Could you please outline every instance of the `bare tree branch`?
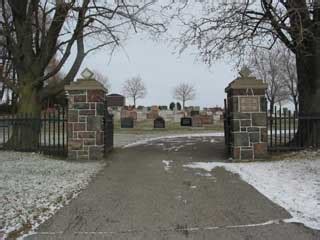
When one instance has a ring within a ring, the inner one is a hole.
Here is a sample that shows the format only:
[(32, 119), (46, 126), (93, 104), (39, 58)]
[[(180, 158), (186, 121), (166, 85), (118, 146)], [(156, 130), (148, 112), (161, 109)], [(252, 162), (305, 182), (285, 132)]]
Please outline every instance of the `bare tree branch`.
[(182, 101), (183, 105), (183, 109), (185, 108), (185, 104), (187, 101), (194, 100), (196, 95), (196, 91), (194, 86), (190, 84), (186, 83), (180, 83), (179, 85), (174, 88), (174, 90), (173, 95), (175, 99)]
[(137, 77), (134, 77), (125, 81), (122, 88), (122, 92), (125, 96), (133, 99), (134, 105), (135, 107), (136, 105), (136, 100), (139, 99), (143, 98), (146, 96), (147, 92), (146, 87), (141, 77), (139, 76), (135, 76)]

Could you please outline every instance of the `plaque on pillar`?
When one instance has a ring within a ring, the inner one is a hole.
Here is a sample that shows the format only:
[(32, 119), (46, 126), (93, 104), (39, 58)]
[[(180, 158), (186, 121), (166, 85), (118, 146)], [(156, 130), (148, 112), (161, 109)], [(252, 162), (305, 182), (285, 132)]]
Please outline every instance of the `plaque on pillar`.
[(240, 112), (259, 112), (259, 98), (255, 96), (247, 96), (243, 97), (240, 97)]

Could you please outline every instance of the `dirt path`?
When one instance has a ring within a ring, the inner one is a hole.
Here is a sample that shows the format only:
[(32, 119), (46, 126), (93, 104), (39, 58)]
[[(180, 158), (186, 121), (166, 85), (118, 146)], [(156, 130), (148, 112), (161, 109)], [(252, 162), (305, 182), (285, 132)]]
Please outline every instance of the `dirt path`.
[(159, 239), (179, 239), (255, 240), (283, 240), (287, 239), (294, 240), (320, 239), (320, 233), (306, 228), (302, 225), (287, 223), (280, 221), (291, 217), (286, 211), (273, 203), (235, 175), (228, 172), (221, 168), (213, 170), (210, 175), (204, 172), (183, 167), (183, 165), (195, 161), (221, 161), (225, 159), (223, 139), (210, 137), (201, 137), (197, 138), (186, 138), (158, 140), (147, 144), (115, 151), (109, 159), (111, 164), (103, 170), (87, 190), (83, 191), (70, 205), (62, 209), (51, 219), (41, 226), (36, 234), (26, 239), (144, 239), (148, 240)]

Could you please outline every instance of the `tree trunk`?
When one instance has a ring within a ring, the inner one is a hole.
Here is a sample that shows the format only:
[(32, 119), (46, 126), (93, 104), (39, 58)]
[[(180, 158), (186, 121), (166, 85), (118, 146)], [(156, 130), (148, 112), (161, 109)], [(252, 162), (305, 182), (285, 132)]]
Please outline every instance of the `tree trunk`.
[(271, 118), (274, 112), (274, 102), (272, 99), (270, 102), (270, 112)]
[(134, 103), (134, 109), (136, 106), (136, 97), (133, 97)]
[(294, 103), (295, 111), (297, 114), (299, 110), (299, 105), (297, 97), (295, 95), (294, 99)]
[(320, 41), (318, 44), (314, 41), (309, 48), (314, 50), (308, 53), (306, 51), (300, 50), (296, 55), (297, 66), (298, 80), (299, 102), (299, 115), (298, 130), (295, 137), (295, 142), (302, 147), (313, 147), (320, 144), (320, 128), (319, 124), (320, 120), (309, 119), (307, 118), (314, 117), (320, 117), (320, 70), (319, 66), (320, 62)]
[(13, 121), (12, 129), (12, 133), (10, 138), (6, 144), (7, 148), (12, 149), (27, 151), (34, 151), (38, 150), (39, 140), (39, 135), (41, 128), (40, 122), (41, 108), (41, 103), (39, 100), (39, 93), (38, 89), (33, 86), (33, 78), (27, 77), (27, 76), (22, 78), (23, 83), (20, 89), (19, 96), (17, 111), (16, 120)]

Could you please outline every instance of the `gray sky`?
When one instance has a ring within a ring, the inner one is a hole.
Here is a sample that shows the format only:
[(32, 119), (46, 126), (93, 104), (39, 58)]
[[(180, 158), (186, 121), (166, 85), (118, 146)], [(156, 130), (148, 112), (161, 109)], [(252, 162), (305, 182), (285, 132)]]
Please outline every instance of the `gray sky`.
[[(174, 100), (172, 94), (174, 87), (181, 82), (186, 82), (194, 84), (197, 92), (196, 99), (187, 103), (187, 105), (198, 105), (202, 107), (209, 106), (223, 105), (223, 100), (225, 96), (224, 89), (230, 81), (234, 79), (237, 75), (233, 67), (221, 61), (216, 63), (210, 68), (202, 62), (195, 60), (195, 56), (189, 53), (184, 53), (180, 56), (174, 53), (174, 48), (163, 42), (161, 43), (146, 39), (143, 39), (137, 34), (125, 43), (124, 49), (118, 49), (114, 54), (110, 62), (110, 57), (108, 51), (100, 50), (88, 56), (82, 65), (83, 70), (86, 66), (90, 69), (96, 70), (107, 76), (110, 80), (112, 93), (121, 93), (122, 84), (127, 79), (137, 75), (141, 76), (147, 87), (148, 93), (146, 97), (137, 101), (137, 105), (167, 105)], [(196, 48), (192, 52), (196, 53)], [(131, 101), (126, 102), (131, 104)]]

